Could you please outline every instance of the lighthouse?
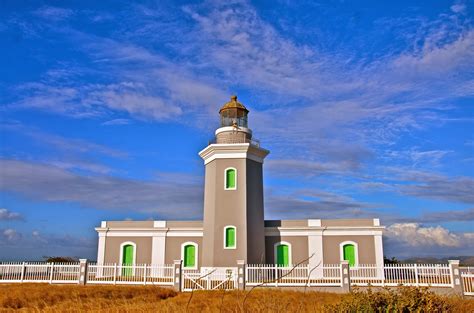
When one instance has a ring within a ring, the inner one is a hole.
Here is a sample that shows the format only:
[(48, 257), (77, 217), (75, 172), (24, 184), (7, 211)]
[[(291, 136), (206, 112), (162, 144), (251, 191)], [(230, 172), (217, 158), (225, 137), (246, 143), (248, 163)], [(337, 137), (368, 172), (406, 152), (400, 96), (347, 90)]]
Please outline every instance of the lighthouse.
[(211, 143), (198, 154), (204, 160), (205, 170), (204, 207), (202, 261), (202, 266), (235, 266), (237, 260), (242, 260), (246, 263), (263, 263), (265, 259), (265, 237), (263, 185), (263, 162), (269, 151), (261, 148), (257, 142), (252, 139), (252, 132), (248, 124), (248, 109), (238, 101), (237, 96), (232, 96), (229, 102), (225, 103), (220, 110), (220, 126), (215, 132), (215, 143)]

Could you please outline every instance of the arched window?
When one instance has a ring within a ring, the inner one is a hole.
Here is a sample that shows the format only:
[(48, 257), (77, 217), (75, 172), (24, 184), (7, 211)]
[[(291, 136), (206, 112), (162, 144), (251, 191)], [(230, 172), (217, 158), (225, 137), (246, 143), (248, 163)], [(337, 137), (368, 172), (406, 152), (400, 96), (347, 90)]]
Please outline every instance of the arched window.
[(225, 189), (228, 190), (235, 190), (237, 185), (237, 170), (234, 168), (227, 168), (225, 171)]
[(121, 272), (123, 277), (124, 276), (133, 276), (134, 274), (134, 266), (136, 262), (136, 245), (134, 242), (126, 241), (128, 242), (123, 242), (120, 246), (120, 263), (122, 268)]
[(275, 262), (276, 265), (283, 267), (287, 267), (291, 266), (292, 262), (291, 257), (291, 244), (287, 242), (283, 242), (276, 243), (274, 246)]
[(197, 268), (198, 258), (198, 246), (196, 243), (192, 242), (186, 242), (181, 245), (181, 258), (183, 261), (183, 267), (186, 268), (191, 269), (195, 269)]
[(224, 249), (236, 249), (236, 239), (237, 241), (236, 234), (236, 227), (234, 226), (227, 226), (225, 227), (224, 228)]
[(341, 260), (345, 260), (349, 262), (349, 266), (353, 267), (358, 265), (358, 246), (356, 242), (350, 241), (345, 241), (340, 244), (340, 254)]

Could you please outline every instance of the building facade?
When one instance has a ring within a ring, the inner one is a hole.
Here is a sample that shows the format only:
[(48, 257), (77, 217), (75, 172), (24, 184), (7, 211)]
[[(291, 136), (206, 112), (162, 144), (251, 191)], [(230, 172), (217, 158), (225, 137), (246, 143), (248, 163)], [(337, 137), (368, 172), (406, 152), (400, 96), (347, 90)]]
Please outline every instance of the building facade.
[(211, 143), (199, 153), (204, 162), (205, 168), (204, 211), (203, 221), (103, 221), (96, 230), (99, 237), (97, 263), (145, 264), (169, 264), (176, 260), (183, 260), (183, 268), (196, 269), (203, 267), (235, 267), (239, 259), (248, 264), (278, 264), (282, 266), (289, 266), (303, 262), (314, 266), (338, 263), (342, 260), (348, 260), (351, 266), (359, 264), (383, 264), (383, 252), (382, 233), (384, 228), (377, 219), (341, 219), (329, 220), (319, 219), (297, 220), (264, 220), (263, 175), (263, 162), (269, 151), (262, 148), (258, 142), (252, 139), (252, 132), (248, 125), (248, 109), (234, 97), (220, 109), (220, 126), (215, 133), (215, 143)]

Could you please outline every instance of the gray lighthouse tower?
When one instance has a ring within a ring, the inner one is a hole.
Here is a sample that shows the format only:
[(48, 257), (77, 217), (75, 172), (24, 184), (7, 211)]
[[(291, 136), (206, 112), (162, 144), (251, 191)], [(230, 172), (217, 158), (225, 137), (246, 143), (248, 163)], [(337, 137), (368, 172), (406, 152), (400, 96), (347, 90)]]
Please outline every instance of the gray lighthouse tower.
[(248, 127), (248, 111), (244, 105), (238, 101), (236, 96), (232, 96), (231, 101), (225, 104), (220, 110), (220, 126), (215, 132), (216, 142), (207, 146), (199, 154), (204, 161), (205, 167), (204, 213), (203, 230), (202, 266), (235, 266), (237, 260), (243, 260), (247, 263), (263, 263), (265, 258), (264, 210), (263, 193), (263, 175), (262, 170), (263, 162), (269, 151), (261, 148), (252, 138), (252, 131)]

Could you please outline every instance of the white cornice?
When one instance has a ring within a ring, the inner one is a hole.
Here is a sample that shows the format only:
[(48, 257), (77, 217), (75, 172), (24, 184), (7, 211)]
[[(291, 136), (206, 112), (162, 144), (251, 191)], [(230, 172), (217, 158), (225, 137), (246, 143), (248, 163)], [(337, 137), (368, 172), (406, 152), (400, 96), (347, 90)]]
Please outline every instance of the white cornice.
[(346, 226), (348, 227), (340, 226), (335, 226), (331, 227), (265, 227), (265, 236), (307, 236), (314, 235), (325, 236), (366, 235), (382, 235), (383, 231), (386, 228), (382, 226)]
[(254, 146), (249, 143), (241, 143), (237, 144), (212, 144), (208, 146), (204, 149), (199, 152), (199, 156), (203, 159), (205, 164), (207, 164), (212, 161), (216, 159), (250, 159), (260, 163), (263, 163), (264, 158), (268, 155), (269, 151), (265, 149)]

